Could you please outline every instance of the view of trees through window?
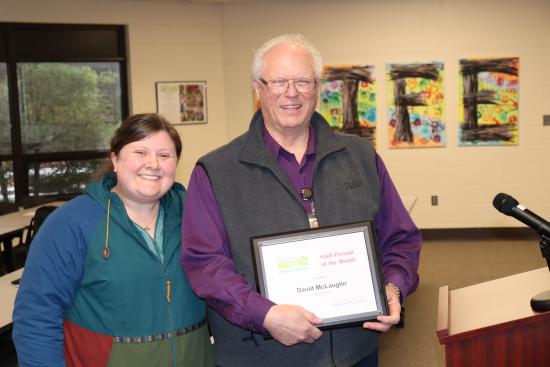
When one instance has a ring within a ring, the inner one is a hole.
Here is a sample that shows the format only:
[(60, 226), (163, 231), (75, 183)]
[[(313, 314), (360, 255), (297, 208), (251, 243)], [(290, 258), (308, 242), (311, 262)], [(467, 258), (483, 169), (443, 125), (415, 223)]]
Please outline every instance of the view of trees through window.
[[(120, 94), (120, 77), (117, 63), (18, 63), (18, 72), (22, 146), (23, 152), (27, 154), (66, 151), (108, 150), (110, 138), (121, 121)], [(29, 196), (48, 196), (81, 192), (102, 161), (95, 160), (45, 162), (36, 162), (29, 164)]]
[[(9, 115), (9, 105), (7, 81), (7, 68), (6, 63), (0, 63), (0, 155), (7, 155), (11, 154), (11, 133)], [(13, 165), (12, 161), (8, 160), (0, 160), (0, 201), (14, 201), (15, 197), (14, 188)]]
[[(110, 139), (121, 122), (128, 114), (126, 66), (125, 26), (59, 24), (0, 23), (0, 60), (0, 202), (41, 202), (29, 198), (55, 198), (80, 193), (91, 181), (97, 171), (107, 162)], [(7, 49), (15, 50), (9, 56)]]
[(7, 79), (7, 70), (6, 63), (0, 63), (0, 154), (3, 155), (7, 154), (11, 154), (11, 136), (10, 132), (9, 111), (9, 105)]
[(105, 164), (106, 160), (102, 159), (97, 159), (93, 160), (61, 161), (52, 162), (32, 163), (29, 172), (29, 196), (52, 196), (69, 194), (81, 192), (90, 181), (91, 177)]
[(24, 153), (37, 153), (67, 151), (98, 150), (108, 149), (110, 138), (121, 120), (119, 71), (117, 63), (18, 63), (19, 100), (21, 121), (21, 134)]

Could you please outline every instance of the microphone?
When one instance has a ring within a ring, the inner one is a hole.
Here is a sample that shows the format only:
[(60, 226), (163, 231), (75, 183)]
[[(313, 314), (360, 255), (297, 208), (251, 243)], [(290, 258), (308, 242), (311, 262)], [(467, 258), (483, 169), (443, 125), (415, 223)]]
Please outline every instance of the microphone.
[(527, 209), (516, 200), (516, 199), (509, 195), (504, 193), (498, 193), (493, 200), (493, 206), (505, 215), (511, 216), (535, 230), (540, 235), (550, 237), (550, 223), (545, 220), (536, 214)]
[[(535, 230), (541, 236), (540, 245), (541, 251), (543, 256), (546, 260), (549, 270), (550, 268), (550, 223), (527, 209), (511, 196), (503, 193), (498, 193), (493, 200), (493, 206), (502, 213), (513, 217)], [(550, 289), (537, 294), (531, 298), (530, 305), (533, 310), (544, 312), (550, 310)]]

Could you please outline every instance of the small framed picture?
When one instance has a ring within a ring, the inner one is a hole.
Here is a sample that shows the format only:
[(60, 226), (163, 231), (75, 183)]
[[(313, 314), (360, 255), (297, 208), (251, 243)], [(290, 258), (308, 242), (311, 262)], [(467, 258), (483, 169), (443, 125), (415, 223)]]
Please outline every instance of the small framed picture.
[(156, 82), (157, 112), (168, 120), (173, 124), (179, 125), (186, 124), (202, 124), (207, 123), (207, 90), (206, 81), (169, 81), (167, 82)]
[(362, 222), (252, 237), (251, 243), (257, 286), (260, 294), (278, 304), (292, 304), (301, 306), (325, 320), (319, 327), (324, 328), (341, 327), (345, 325), (356, 324), (375, 319), (379, 315), (388, 315), (388, 307), (374, 233), (374, 227), (371, 221)]

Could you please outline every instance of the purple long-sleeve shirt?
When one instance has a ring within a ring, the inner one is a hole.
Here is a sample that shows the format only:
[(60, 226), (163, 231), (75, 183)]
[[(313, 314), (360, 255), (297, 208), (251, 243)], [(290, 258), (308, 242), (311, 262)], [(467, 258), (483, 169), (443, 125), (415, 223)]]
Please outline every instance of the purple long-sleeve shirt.
[[(253, 286), (248, 283), (236, 270), (231, 255), (229, 238), (224, 223), (211, 183), (203, 167), (198, 164), (193, 170), (187, 191), (182, 232), (182, 250), (181, 261), (190, 283), (196, 293), (225, 318), (241, 327), (267, 333), (263, 326), (265, 316), (274, 303), (258, 294)], [(418, 276), (417, 272), (421, 242), (421, 236), (404, 206), (381, 158), (376, 154), (376, 164), (381, 186), (380, 208), (375, 218), (375, 226), (384, 281), (393, 283), (400, 288), (403, 299), (418, 287)], [(315, 152), (315, 135), (310, 127), (308, 144), (302, 163), (298, 164), (293, 154), (285, 150), (275, 141), (264, 127), (264, 143), (276, 158), (278, 163), (299, 193), (303, 187), (312, 187)], [(304, 211), (311, 212), (311, 206), (309, 201), (302, 201)]]

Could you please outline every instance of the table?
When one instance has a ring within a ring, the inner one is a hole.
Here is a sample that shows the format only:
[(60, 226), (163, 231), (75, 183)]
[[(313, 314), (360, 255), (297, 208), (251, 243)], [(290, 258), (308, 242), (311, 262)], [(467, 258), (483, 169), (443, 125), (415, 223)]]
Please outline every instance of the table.
[(8, 330), (12, 327), (12, 317), (14, 306), (15, 299), (18, 288), (16, 285), (11, 284), (11, 280), (19, 279), (22, 275), (24, 269), (19, 269), (19, 270), (12, 272), (0, 277), (0, 298), (2, 301), (0, 305), (0, 334)]
[(37, 208), (47, 205), (60, 206), (66, 201), (57, 201), (53, 202), (47, 203), (34, 207), (3, 215), (0, 216), (0, 241), (3, 245), (3, 257), (7, 273), (14, 271), (13, 256), (13, 247), (12, 240), (17, 237), (23, 238), (23, 233), (27, 228), (34, 215)]

